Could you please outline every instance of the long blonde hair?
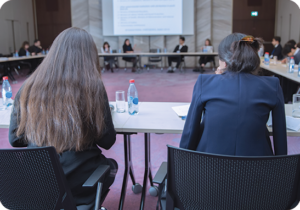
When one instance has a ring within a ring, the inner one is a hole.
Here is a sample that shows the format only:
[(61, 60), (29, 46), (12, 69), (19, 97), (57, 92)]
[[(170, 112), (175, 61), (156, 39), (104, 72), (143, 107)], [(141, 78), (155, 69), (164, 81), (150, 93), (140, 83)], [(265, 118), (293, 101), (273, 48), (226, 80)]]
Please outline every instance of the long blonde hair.
[(77, 28), (69, 28), (62, 32), (55, 40), (48, 54), (34, 73), (27, 79), (21, 92), (19, 109), (21, 114), (18, 116), (19, 126), (17, 133), (18, 136), (24, 134), (25, 140), (38, 146), (54, 146), (59, 154), (67, 150), (81, 151), (93, 144), (93, 140), (100, 137), (105, 126), (104, 120), (105, 98), (106, 92), (101, 77), (101, 73), (97, 49), (92, 37), (84, 30)]

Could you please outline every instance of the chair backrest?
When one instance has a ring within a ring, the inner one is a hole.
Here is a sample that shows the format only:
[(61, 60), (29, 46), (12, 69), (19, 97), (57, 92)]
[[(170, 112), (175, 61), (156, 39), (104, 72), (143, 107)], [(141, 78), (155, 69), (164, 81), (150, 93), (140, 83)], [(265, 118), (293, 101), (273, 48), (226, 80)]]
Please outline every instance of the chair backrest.
[(70, 209), (75, 210), (76, 206), (71, 193), (67, 185), (66, 180), (55, 149), (52, 147), (40, 147), (42, 148), (26, 149), (4, 149), (0, 150), (0, 200), (3, 206), (9, 209), (14, 209), (31, 210), (35, 209), (52, 210)]
[(168, 146), (168, 169), (167, 192), (167, 209), (179, 208), (180, 210), (201, 209), (211, 209), (234, 210), (248, 209), (281, 210), (285, 210), (297, 206), (299, 199), (299, 183), (300, 155), (265, 157), (241, 157), (214, 155), (181, 149)]
[[(153, 57), (148, 57), (149, 62), (161, 62), (162, 61), (162, 57), (155, 56)], [(149, 52), (152, 53), (157, 53), (157, 49), (150, 49)], [(162, 52), (160, 48), (159, 50), (160, 54)]]

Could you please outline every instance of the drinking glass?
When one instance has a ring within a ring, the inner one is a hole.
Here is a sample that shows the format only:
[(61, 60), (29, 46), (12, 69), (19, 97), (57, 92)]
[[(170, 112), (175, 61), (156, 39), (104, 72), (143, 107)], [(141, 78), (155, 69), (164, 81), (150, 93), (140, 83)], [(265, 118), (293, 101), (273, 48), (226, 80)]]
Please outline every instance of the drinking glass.
[(116, 112), (119, 113), (124, 113), (126, 111), (125, 96), (125, 92), (123, 91), (116, 91)]
[(277, 56), (274, 56), (273, 59), (275, 66), (277, 64), (277, 60), (278, 60)]
[(294, 94), (293, 97), (293, 102), (292, 115), (293, 117), (300, 118), (300, 94)]

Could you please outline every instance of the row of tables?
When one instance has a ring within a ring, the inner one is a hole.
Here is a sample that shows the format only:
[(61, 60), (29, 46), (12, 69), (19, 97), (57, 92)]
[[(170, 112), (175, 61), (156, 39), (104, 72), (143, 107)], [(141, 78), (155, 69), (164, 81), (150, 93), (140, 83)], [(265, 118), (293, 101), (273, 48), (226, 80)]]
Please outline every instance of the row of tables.
[[(153, 187), (152, 178), (150, 148), (151, 133), (158, 133), (181, 134), (184, 127), (185, 121), (178, 117), (172, 109), (175, 106), (187, 105), (189, 103), (179, 103), (147, 102), (141, 102), (139, 105), (140, 112), (137, 116), (132, 116), (127, 113), (118, 113), (112, 111), (113, 122), (117, 133), (124, 136), (124, 154), (125, 168), (119, 207), (119, 209), (123, 209), (128, 181), (128, 177), (130, 176), (134, 187), (137, 184), (134, 177), (132, 161), (131, 140), (131, 135), (139, 133), (144, 133), (145, 153), (145, 170), (141, 198), (140, 209), (144, 209), (148, 178), (149, 178), (150, 183)], [(145, 56), (157, 57), (168, 56), (180, 56), (178, 55), (193, 56), (210, 55), (217, 56), (217, 53), (202, 53), (196, 52), (194, 53), (129, 53), (99, 54), (99, 57), (110, 56), (120, 57), (131, 56), (136, 56), (140, 57)], [(288, 73), (286, 66), (280, 63), (276, 64), (271, 64), (268, 66), (262, 62), (260, 67), (267, 70), (297, 82), (300, 83), (300, 79), (296, 73)], [(11, 108), (5, 111), (0, 111), (0, 128), (9, 128)], [(7, 62), (25, 60), (27, 59), (42, 58), (46, 56), (42, 55), (41, 56), (37, 56), (14, 58), (10, 58), (5, 61), (0, 60), (0, 62)], [(286, 116), (292, 116), (292, 105), (285, 105)], [(287, 130), (287, 136), (300, 136), (300, 131), (295, 131)], [(270, 135), (272, 135), (272, 130), (269, 126)], [(115, 102), (109, 103), (115, 106)]]

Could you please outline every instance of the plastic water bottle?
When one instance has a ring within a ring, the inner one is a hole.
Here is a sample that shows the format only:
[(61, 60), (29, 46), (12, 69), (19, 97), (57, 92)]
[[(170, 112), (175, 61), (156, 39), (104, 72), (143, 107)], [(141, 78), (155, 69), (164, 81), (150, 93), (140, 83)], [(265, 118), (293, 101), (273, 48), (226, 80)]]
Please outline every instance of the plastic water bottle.
[(46, 53), (44, 49), (42, 51), (42, 55), (46, 55)]
[(119, 49), (119, 53), (122, 53), (121, 49)]
[(138, 93), (135, 85), (135, 81), (133, 79), (128, 82), (130, 82), (130, 86), (129, 87), (127, 96), (128, 102), (128, 113), (131, 115), (135, 115), (139, 113), (139, 108), (138, 104), (139, 102), (138, 97)]
[(265, 65), (269, 65), (270, 63), (270, 59), (269, 54), (267, 51), (264, 56), (264, 63)]
[(114, 53), (113, 52), (111, 48), (110, 50), (110, 54)]
[(167, 53), (167, 49), (165, 47), (164, 49), (164, 53)]
[(49, 52), (49, 51), (47, 48), (46, 52), (46, 56)]
[(291, 57), (289, 64), (289, 73), (294, 73), (294, 69), (295, 63), (294, 57)]
[(12, 93), (12, 89), (9, 83), (7, 75), (6, 77), (3, 77), (2, 92), (2, 96), (3, 106), (2, 110), (5, 110), (7, 107), (11, 102)]
[(19, 56), (18, 51), (16, 51), (15, 56), (16, 57), (18, 58)]
[(26, 51), (26, 56), (29, 57), (30, 55), (29, 51), (27, 49)]
[(160, 53), (160, 49), (157, 49), (157, 53)]

